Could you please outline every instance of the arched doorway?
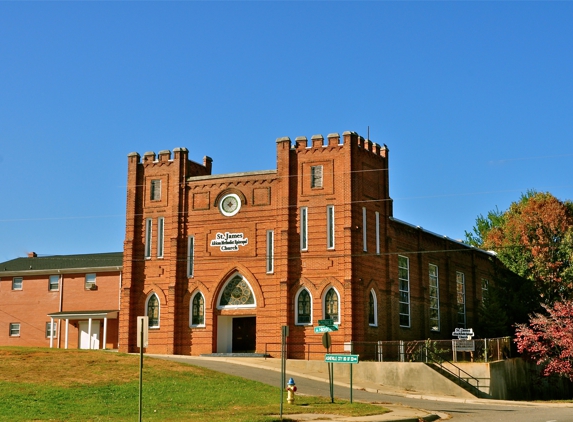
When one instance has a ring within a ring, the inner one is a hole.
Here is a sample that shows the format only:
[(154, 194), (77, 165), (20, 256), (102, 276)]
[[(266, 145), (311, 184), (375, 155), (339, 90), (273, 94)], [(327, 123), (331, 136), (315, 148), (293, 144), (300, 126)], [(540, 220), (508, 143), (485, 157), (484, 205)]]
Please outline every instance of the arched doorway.
[(221, 291), (217, 300), (217, 308), (218, 312), (217, 321), (217, 353), (254, 353), (256, 350), (256, 299), (251, 286), (247, 279), (241, 274), (237, 272), (231, 275), (226, 282)]

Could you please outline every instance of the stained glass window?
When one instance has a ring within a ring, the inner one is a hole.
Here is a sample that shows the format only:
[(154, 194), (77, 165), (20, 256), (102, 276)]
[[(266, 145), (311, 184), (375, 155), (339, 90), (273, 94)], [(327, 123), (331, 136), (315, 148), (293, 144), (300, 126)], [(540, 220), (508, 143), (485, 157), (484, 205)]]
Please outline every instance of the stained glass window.
[(241, 275), (236, 275), (229, 281), (224, 290), (220, 302), (220, 306), (230, 306), (253, 305), (255, 304), (254, 296), (248, 284)]

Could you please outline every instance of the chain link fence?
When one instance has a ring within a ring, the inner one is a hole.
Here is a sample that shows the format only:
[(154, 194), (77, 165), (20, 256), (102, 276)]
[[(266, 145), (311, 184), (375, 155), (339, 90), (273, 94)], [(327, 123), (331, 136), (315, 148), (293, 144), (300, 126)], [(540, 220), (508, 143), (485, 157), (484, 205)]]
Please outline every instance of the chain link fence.
[[(438, 356), (445, 361), (458, 362), (488, 362), (508, 359), (516, 355), (511, 337), (504, 337), (500, 338), (467, 340), (441, 340), (393, 341), (332, 343), (328, 353), (342, 354), (347, 353), (358, 354), (361, 361), (395, 362), (414, 362), (425, 361), (427, 357), (426, 349), (432, 352), (432, 356)], [(321, 342), (300, 344), (287, 342), (288, 359), (323, 360), (327, 351)], [(280, 356), (281, 343), (265, 343), (265, 353), (272, 356)]]

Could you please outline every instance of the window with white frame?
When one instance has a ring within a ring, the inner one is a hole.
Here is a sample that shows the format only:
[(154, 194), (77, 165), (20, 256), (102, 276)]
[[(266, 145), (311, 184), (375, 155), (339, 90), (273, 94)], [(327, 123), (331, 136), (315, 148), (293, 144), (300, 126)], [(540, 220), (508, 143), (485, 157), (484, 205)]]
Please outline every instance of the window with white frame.
[(12, 290), (22, 290), (23, 288), (23, 278), (21, 277), (14, 277), (12, 281)]
[(59, 284), (60, 276), (58, 275), (50, 275), (49, 277), (49, 281), (48, 290), (51, 291), (58, 291), (59, 289)]
[(380, 214), (379, 212), (375, 212), (375, 226), (376, 234), (375, 232), (376, 242), (376, 254), (380, 255)]
[(488, 301), (489, 297), (489, 282), (487, 279), (483, 278), (481, 279), (482, 291), (482, 303), (486, 303)]
[(191, 300), (191, 308), (190, 312), (191, 316), (190, 326), (195, 327), (200, 327), (205, 326), (205, 302), (204, 297), (201, 292), (196, 292), (193, 296)]
[(362, 210), (362, 218), (363, 246), (363, 251), (367, 253), (367, 211), (365, 207), (363, 207)]
[(158, 297), (154, 292), (147, 298), (146, 309), (146, 315), (148, 318), (148, 324), (149, 328), (159, 328), (160, 324), (160, 303)]
[(465, 274), (461, 272), (456, 272), (456, 279), (457, 301), (457, 305), (458, 313), (457, 311), (458, 318), (457, 325), (462, 328), (466, 328), (466, 319), (465, 296)]
[(157, 220), (157, 257), (159, 258), (163, 258), (164, 254), (164, 217), (159, 217)]
[(368, 317), (370, 327), (371, 326), (377, 326), (377, 298), (374, 289), (371, 289), (370, 293), (369, 294), (369, 309), (368, 307), (369, 312)]
[(268, 230), (266, 234), (266, 270), (267, 274), (272, 274), (274, 271), (274, 230)]
[(20, 335), (20, 323), (10, 323), (9, 326), (9, 336), (12, 337), (19, 337)]
[(430, 304), (429, 313), (430, 331), (440, 331), (439, 287), (439, 283), (438, 266), (433, 264), (429, 264), (429, 294)]
[(334, 323), (338, 324), (340, 321), (340, 302), (338, 293), (335, 289), (331, 287), (325, 295), (324, 300), (324, 319), (332, 319)]
[(300, 239), (301, 243), (300, 247), (302, 251), (308, 250), (308, 207), (301, 207), (300, 212)]
[(311, 188), (322, 188), (323, 186), (323, 167), (322, 165), (318, 165), (316, 166), (311, 166)]
[(327, 249), (334, 249), (335, 245), (335, 229), (334, 210), (334, 206), (330, 204), (327, 208)]
[(187, 273), (188, 277), (193, 277), (194, 275), (194, 236), (189, 236), (188, 238), (187, 259)]
[(311, 296), (309, 292), (306, 288), (302, 288), (304, 289), (299, 290), (295, 299), (296, 319), (296, 325), (308, 325), (312, 323), (312, 303)]
[(157, 201), (161, 200), (161, 180), (159, 179), (153, 179), (155, 180), (151, 180), (150, 193), (150, 199), (153, 201)]
[(88, 290), (94, 290), (96, 287), (96, 274), (90, 273), (92, 274), (86, 274), (85, 277), (85, 289)]
[(145, 258), (149, 259), (150, 257), (151, 259), (151, 255), (152, 229), (152, 219), (148, 217), (145, 221)]
[(57, 325), (54, 321), (54, 323), (50, 322), (46, 322), (46, 338), (57, 338)]
[(398, 256), (398, 267), (399, 289), (399, 322), (401, 327), (410, 327), (410, 298), (409, 275), (409, 258), (402, 256)]

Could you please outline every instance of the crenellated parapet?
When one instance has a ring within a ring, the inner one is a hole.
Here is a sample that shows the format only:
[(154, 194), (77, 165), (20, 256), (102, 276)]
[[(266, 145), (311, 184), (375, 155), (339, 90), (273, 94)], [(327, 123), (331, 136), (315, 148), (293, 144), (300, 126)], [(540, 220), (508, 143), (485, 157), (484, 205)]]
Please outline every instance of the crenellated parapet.
[(140, 154), (136, 152), (128, 153), (128, 165), (141, 165), (146, 169), (150, 170), (156, 167), (170, 166), (175, 164), (182, 165), (186, 168), (185, 174), (189, 177), (196, 176), (210, 175), (212, 170), (212, 158), (205, 156), (202, 164), (189, 160), (188, 155), (189, 152), (187, 148), (178, 147), (173, 149), (173, 153), (169, 150), (162, 150), (157, 153), (150, 151), (144, 153), (142, 158)]
[(277, 138), (277, 144), (288, 145), (288, 148), (295, 153), (310, 152), (334, 147), (349, 148), (355, 147), (383, 158), (388, 158), (389, 150), (385, 144), (381, 145), (364, 138), (355, 132), (345, 131), (342, 135), (342, 142), (339, 133), (329, 133), (325, 140), (324, 136), (320, 134), (316, 134), (311, 137), (310, 142), (306, 136), (300, 136), (295, 138), (294, 144), (291, 144), (291, 139), (288, 137)]

